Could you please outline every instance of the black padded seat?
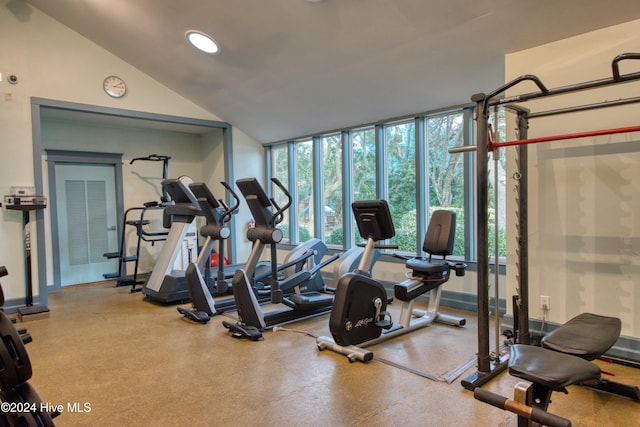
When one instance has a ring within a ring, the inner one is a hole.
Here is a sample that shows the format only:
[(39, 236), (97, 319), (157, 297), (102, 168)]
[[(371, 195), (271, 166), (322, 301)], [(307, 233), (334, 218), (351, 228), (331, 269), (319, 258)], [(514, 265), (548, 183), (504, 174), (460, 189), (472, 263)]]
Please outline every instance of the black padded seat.
[[(431, 217), (427, 231), (424, 238), (422, 250), (430, 256), (428, 258), (418, 257), (407, 260), (405, 266), (413, 271), (417, 275), (423, 275), (442, 274), (448, 271), (450, 265), (443, 259), (452, 254), (454, 246), (456, 219), (455, 211), (445, 210), (435, 210)], [(441, 256), (442, 259), (431, 260), (432, 255)]]
[(579, 357), (586, 360), (593, 360), (599, 357), (612, 347), (620, 335), (621, 329), (621, 321), (617, 318), (598, 315), (590, 313), (583, 313), (576, 316), (544, 337), (541, 342), (543, 347), (559, 352)]
[(554, 391), (561, 391), (566, 392), (565, 387), (577, 383), (589, 380), (596, 380), (600, 378), (601, 370), (597, 365), (577, 357), (534, 346), (517, 344), (510, 347), (510, 358), (508, 364), (509, 373), (514, 376), (548, 388)]
[(408, 260), (405, 265), (409, 269), (411, 269), (414, 273), (423, 274), (431, 274), (442, 273), (446, 272), (450, 268), (446, 262), (430, 262), (423, 258), (413, 258)]

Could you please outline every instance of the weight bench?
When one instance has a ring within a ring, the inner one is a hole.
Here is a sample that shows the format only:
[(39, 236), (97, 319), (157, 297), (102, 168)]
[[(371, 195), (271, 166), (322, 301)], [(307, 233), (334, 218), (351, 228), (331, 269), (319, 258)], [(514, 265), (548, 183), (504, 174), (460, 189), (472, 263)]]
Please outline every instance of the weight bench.
[(529, 426), (531, 421), (551, 426), (571, 426), (571, 421), (546, 412), (553, 391), (569, 392), (565, 388), (570, 385), (581, 385), (640, 401), (640, 391), (637, 387), (616, 383), (602, 378), (600, 367), (590, 362), (601, 356), (614, 345), (620, 334), (621, 324), (620, 319), (587, 313), (583, 313), (575, 317), (543, 338), (541, 347), (518, 344), (511, 346), (508, 367), (510, 375), (532, 382), (530, 384), (518, 383), (515, 388), (515, 399), (511, 400), (479, 388), (474, 391), (474, 398), (518, 414), (518, 426)]

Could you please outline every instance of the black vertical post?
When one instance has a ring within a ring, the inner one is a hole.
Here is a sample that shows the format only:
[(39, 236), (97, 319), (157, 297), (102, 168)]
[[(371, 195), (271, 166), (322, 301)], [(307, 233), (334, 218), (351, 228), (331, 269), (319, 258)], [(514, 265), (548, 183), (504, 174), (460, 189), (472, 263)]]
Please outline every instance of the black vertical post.
[(270, 243), (271, 267), (271, 287), (270, 291), (271, 303), (275, 304), (282, 303), (283, 299), (283, 293), (279, 287), (277, 261), (277, 243), (273, 241)]
[[(170, 157), (166, 156), (162, 156), (163, 166), (162, 180), (164, 181), (164, 180), (168, 179), (168, 162), (170, 158)], [(167, 190), (163, 185), (162, 190), (162, 194), (163, 192), (161, 203), (165, 203), (171, 200)]]
[(477, 140), (476, 159), (476, 167), (477, 207), (476, 212), (477, 234), (477, 299), (478, 321), (478, 340), (477, 369), (480, 374), (485, 374), (491, 372), (491, 363), (489, 353), (489, 331), (490, 327), (489, 320), (489, 257), (488, 212), (488, 122), (489, 109), (485, 104), (485, 94), (476, 94), (471, 99), (476, 102), (476, 136)]
[[(518, 343), (523, 344), (530, 344), (529, 320), (528, 259), (528, 148), (527, 144), (522, 144), (517, 147), (518, 151), (519, 181), (518, 187), (519, 189), (518, 199), (519, 245), (518, 263), (519, 269), (519, 297), (518, 306), (519, 310), (518, 317)], [(517, 125), (519, 133), (518, 139), (528, 139), (528, 118), (526, 112), (519, 111), (517, 117)]]
[(31, 250), (31, 239), (29, 226), (30, 220), (30, 210), (23, 210), (23, 227), (25, 251), (25, 261), (26, 283), (27, 290), (26, 301), (26, 306), (28, 307), (33, 306), (33, 290), (32, 273)]
[(487, 382), (505, 369), (507, 365), (497, 358), (494, 364), (489, 351), (490, 341), (489, 286), (489, 241), (488, 218), (488, 188), (489, 184), (488, 169), (488, 122), (489, 110), (486, 95), (481, 93), (472, 96), (471, 100), (476, 102), (476, 222), (477, 229), (476, 234), (477, 286), (477, 326), (478, 330), (477, 335), (478, 344), (477, 359), (477, 372), (462, 380), (462, 386), (471, 391)]

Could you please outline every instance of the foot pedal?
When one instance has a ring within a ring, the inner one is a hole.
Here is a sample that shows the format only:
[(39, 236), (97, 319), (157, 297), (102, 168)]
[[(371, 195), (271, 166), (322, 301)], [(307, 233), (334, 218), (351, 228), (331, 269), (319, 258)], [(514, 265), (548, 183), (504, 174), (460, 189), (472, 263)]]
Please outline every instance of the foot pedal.
[(199, 323), (204, 324), (209, 323), (210, 317), (207, 312), (201, 311), (197, 311), (186, 309), (181, 307), (177, 307), (177, 311), (182, 314), (188, 319)]
[(386, 330), (390, 329), (393, 325), (393, 323), (390, 314), (385, 311), (381, 313), (382, 318), (376, 322), (375, 323), (376, 326), (382, 328)]
[(263, 336), (261, 332), (258, 328), (251, 326), (246, 326), (231, 322), (223, 321), (222, 324), (228, 329), (232, 332), (232, 336), (239, 339), (243, 338), (247, 338), (253, 341), (263, 340)]

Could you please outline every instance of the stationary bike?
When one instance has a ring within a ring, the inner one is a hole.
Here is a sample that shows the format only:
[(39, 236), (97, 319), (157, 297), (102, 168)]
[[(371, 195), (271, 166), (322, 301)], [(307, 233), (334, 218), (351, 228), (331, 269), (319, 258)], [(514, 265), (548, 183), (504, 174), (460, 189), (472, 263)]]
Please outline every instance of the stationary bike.
[[(453, 269), (457, 276), (464, 276), (466, 263), (446, 261), (446, 257), (452, 254), (455, 234), (455, 212), (446, 210), (437, 210), (432, 215), (423, 245), (423, 251), (430, 255), (426, 258), (412, 258), (407, 260), (406, 265), (412, 272), (411, 277), (394, 286), (394, 295), (402, 304), (399, 324), (394, 326), (390, 315), (387, 311), (387, 293), (383, 285), (364, 272), (369, 271), (370, 254), (379, 246), (378, 242), (391, 238), (396, 234), (387, 202), (383, 200), (355, 201), (352, 207), (361, 237), (368, 241), (358, 271), (343, 275), (338, 282), (329, 324), (332, 338), (324, 336), (316, 338), (319, 350), (330, 349), (347, 356), (350, 361), (371, 361), (374, 353), (363, 348), (429, 325), (435, 321), (463, 327), (467, 321), (461, 318), (438, 313), (442, 285), (449, 280), (449, 274)], [(426, 310), (419, 310), (413, 307), (417, 297), (430, 292), (429, 304)]]

